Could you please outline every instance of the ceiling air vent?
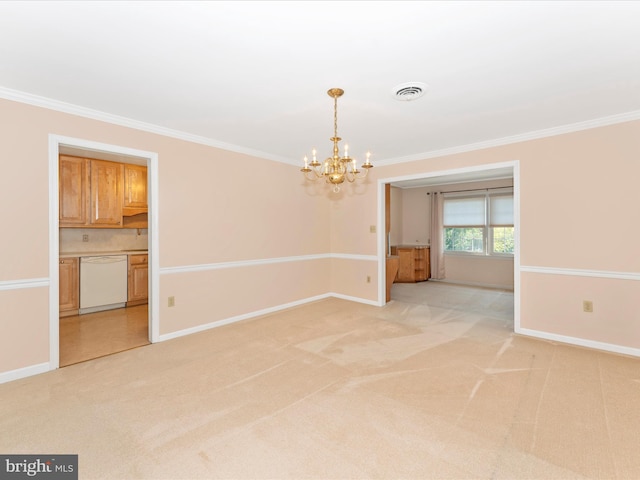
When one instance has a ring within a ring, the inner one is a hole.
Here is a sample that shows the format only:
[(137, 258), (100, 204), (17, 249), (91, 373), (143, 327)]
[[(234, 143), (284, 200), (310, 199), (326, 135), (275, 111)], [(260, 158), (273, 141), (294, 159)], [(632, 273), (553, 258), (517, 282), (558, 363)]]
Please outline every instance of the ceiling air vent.
[(427, 89), (427, 85), (423, 83), (417, 82), (411, 82), (398, 85), (392, 89), (392, 94), (397, 100), (402, 101), (411, 101), (419, 98), (423, 96)]

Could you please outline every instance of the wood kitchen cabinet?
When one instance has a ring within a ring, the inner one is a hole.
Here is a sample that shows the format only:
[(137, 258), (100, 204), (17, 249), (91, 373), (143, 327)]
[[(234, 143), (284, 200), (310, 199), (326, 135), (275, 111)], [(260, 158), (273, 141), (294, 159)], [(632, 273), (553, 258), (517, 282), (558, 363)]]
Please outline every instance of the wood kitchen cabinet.
[(132, 255), (128, 255), (128, 297), (127, 306), (130, 306), (144, 304), (148, 302), (148, 254), (134, 254)]
[(123, 228), (148, 228), (148, 213), (147, 190), (147, 167), (138, 165), (128, 164), (124, 164), (124, 171), (123, 204), (122, 212), (123, 220)]
[(86, 226), (88, 222), (87, 210), (88, 212), (89, 186), (90, 181), (89, 174), (89, 160), (83, 158), (60, 155), (59, 160), (59, 223), (61, 227), (69, 227)]
[(78, 314), (79, 306), (79, 257), (59, 258), (59, 305), (60, 317), (63, 317)]
[(123, 223), (122, 216), (123, 195), (122, 191), (123, 164), (114, 162), (60, 155), (59, 162), (59, 227), (110, 228), (121, 228)]
[(123, 205), (124, 209), (132, 209), (136, 212), (139, 208), (146, 212), (147, 206), (147, 167), (143, 166), (128, 164), (124, 164), (124, 192)]
[(123, 164), (113, 162), (98, 160), (90, 160), (90, 192), (90, 209), (89, 221), (92, 226), (97, 226), (122, 227), (122, 188)]
[(421, 281), (426, 281), (430, 276), (430, 248), (425, 246), (407, 247), (399, 246), (393, 248), (393, 252), (399, 257), (399, 267), (396, 282), (413, 283)]

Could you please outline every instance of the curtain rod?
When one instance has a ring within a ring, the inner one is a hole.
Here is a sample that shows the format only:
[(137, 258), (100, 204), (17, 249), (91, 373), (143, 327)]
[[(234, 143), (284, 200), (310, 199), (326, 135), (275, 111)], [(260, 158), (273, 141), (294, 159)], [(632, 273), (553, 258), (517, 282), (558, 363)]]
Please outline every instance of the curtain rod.
[(453, 191), (435, 192), (427, 192), (427, 195), (435, 194), (439, 193), (443, 194), (452, 193), (473, 192), (478, 191), (478, 192), (482, 191), (497, 190), (508, 188), (513, 188), (513, 184), (512, 186), (495, 187), (480, 189), (458, 190)]

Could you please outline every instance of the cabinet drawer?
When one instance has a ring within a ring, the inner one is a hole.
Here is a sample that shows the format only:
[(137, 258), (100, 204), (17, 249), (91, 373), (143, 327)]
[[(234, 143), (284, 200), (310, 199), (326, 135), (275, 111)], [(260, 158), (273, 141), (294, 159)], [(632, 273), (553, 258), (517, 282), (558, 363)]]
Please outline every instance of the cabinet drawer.
[(146, 254), (142, 254), (138, 255), (129, 255), (129, 264), (131, 265), (146, 264), (148, 263), (148, 255)]

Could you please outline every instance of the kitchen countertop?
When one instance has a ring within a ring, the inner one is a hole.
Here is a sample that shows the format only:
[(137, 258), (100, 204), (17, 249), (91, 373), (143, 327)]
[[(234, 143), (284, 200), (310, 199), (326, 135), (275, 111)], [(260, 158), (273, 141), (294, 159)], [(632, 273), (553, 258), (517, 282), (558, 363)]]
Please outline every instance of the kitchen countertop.
[(86, 252), (59, 252), (59, 258), (82, 257), (96, 256), (117, 255), (147, 254), (148, 254), (148, 249), (132, 249), (130, 250), (102, 251)]

